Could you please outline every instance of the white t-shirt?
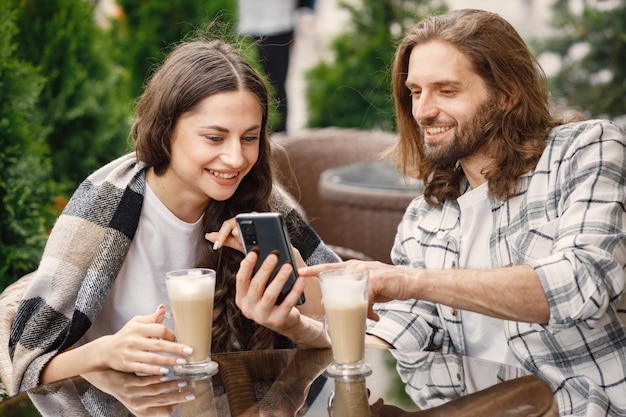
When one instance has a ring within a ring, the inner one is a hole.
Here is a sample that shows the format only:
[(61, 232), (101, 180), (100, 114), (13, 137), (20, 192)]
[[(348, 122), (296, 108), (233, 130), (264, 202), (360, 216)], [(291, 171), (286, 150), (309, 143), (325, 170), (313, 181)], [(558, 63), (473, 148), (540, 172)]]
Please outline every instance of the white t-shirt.
[[(486, 181), (480, 186), (465, 193), (457, 199), (461, 212), (461, 238), (459, 260), (461, 268), (478, 269), (486, 269), (492, 266), (490, 256), (489, 241), (492, 230), (492, 224), (491, 205), (488, 198), (488, 186)], [(467, 355), (503, 363), (519, 366), (519, 362), (514, 358), (507, 345), (503, 327), (503, 320), (468, 311), (461, 311), (463, 326), (463, 335)]]
[(145, 315), (153, 313), (160, 304), (165, 304), (169, 312), (169, 305), (165, 283), (165, 272), (172, 270), (193, 267), (196, 259), (196, 248), (200, 233), (202, 217), (196, 223), (186, 223), (175, 216), (158, 198), (146, 183), (146, 192), (138, 227), (120, 272), (97, 318), (83, 338), (83, 342), (90, 341), (103, 335), (116, 333), (135, 315)]

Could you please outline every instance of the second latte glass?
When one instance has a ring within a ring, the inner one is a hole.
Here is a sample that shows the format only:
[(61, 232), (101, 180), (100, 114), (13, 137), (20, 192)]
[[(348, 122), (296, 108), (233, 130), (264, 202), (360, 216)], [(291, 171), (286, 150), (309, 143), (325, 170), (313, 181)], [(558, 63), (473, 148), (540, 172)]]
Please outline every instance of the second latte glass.
[(343, 269), (324, 271), (319, 276), (325, 312), (324, 327), (326, 335), (331, 345), (333, 356), (333, 362), (327, 369), (327, 373), (332, 376), (343, 376), (366, 375), (371, 373), (371, 366), (364, 361), (364, 351), (365, 333), (368, 299), (368, 271), (345, 268)]

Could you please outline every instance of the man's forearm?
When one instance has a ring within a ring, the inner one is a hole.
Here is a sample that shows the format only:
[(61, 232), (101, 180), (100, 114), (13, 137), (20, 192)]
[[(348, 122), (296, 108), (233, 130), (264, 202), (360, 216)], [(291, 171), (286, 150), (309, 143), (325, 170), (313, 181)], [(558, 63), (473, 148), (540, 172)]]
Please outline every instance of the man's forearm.
[(416, 297), (463, 310), (471, 311), (502, 319), (533, 323), (547, 324), (550, 312), (548, 303), (542, 286), (534, 270), (528, 264), (509, 267), (480, 270), (462, 269), (434, 270), (421, 270), (418, 278), (415, 282), (416, 286), (414, 290)]

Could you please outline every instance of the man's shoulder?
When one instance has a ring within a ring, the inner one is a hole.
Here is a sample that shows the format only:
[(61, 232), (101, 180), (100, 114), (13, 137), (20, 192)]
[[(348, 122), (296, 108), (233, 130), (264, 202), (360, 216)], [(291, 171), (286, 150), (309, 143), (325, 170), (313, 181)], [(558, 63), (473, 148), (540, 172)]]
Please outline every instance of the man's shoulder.
[(423, 195), (419, 195), (414, 198), (408, 205), (405, 211), (408, 211), (420, 213), (427, 213), (433, 211), (441, 211), (441, 209), (433, 206), (427, 202)]
[(589, 145), (591, 143), (598, 143), (607, 140), (617, 140), (623, 142), (625, 141), (625, 135), (623, 130), (612, 121), (604, 119), (589, 119), (591, 120), (578, 121), (564, 124), (554, 127), (550, 132), (547, 139), (547, 147), (552, 152), (572, 148), (577, 148)]
[(562, 124), (555, 127), (550, 131), (549, 138), (565, 140), (571, 138), (576, 138), (582, 135), (589, 134), (593, 134), (601, 136), (607, 133), (621, 135), (625, 134), (624, 133), (617, 124), (610, 120), (604, 119), (590, 119), (588, 120), (578, 121)]
[(412, 228), (416, 226), (433, 231), (441, 225), (441, 218), (446, 212), (449, 216), (458, 206), (455, 202), (448, 201), (444, 203), (444, 207), (448, 207), (446, 210), (429, 204), (423, 196), (418, 196), (410, 202), (405, 211), (402, 220), (401, 225), (407, 227)]

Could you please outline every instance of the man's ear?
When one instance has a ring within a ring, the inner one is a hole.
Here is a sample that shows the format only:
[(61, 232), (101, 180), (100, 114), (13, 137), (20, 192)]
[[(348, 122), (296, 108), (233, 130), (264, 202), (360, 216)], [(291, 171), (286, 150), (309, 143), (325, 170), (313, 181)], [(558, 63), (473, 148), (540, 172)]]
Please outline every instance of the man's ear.
[(511, 109), (518, 103), (520, 98), (520, 94), (518, 90), (514, 90), (511, 94), (506, 94), (502, 91), (498, 92), (497, 99), (498, 108), (503, 112), (509, 111)]

